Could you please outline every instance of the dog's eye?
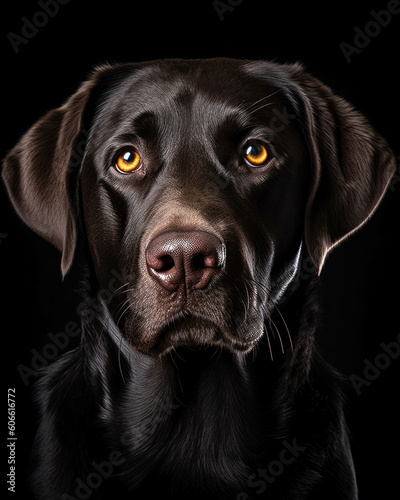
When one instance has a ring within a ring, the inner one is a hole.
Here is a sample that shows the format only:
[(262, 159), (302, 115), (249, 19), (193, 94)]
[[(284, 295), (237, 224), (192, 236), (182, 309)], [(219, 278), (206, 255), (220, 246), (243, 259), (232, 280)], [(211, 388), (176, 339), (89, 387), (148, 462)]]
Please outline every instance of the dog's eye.
[(257, 167), (264, 165), (269, 158), (268, 152), (265, 146), (259, 142), (255, 141), (251, 141), (244, 146), (244, 157), (247, 163), (252, 166)]
[(118, 170), (124, 173), (129, 173), (133, 171), (139, 167), (141, 162), (141, 157), (136, 151), (132, 150), (126, 150), (119, 155), (116, 161), (115, 165)]

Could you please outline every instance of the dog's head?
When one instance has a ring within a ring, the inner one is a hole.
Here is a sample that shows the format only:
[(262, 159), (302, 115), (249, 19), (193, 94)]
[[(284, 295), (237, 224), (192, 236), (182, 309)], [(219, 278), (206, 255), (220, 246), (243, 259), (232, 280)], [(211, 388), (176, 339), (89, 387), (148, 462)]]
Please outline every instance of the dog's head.
[(131, 345), (144, 352), (159, 353), (178, 345), (209, 344), (222, 345), (237, 351), (249, 351), (264, 333), (264, 322), (297, 271), (302, 246), (320, 271), (328, 251), (369, 219), (383, 195), (396, 166), (388, 146), (359, 113), (320, 82), (303, 71), (300, 66), (224, 59), (199, 61), (168, 60), (99, 68), (63, 106), (48, 113), (28, 132), (4, 160), (3, 175), (12, 201), (23, 221), (62, 252), (62, 274), (66, 275), (72, 264), (76, 245), (80, 202), (85, 236), (100, 285), (105, 288), (116, 270), (125, 282), (115, 297), (114, 314)]

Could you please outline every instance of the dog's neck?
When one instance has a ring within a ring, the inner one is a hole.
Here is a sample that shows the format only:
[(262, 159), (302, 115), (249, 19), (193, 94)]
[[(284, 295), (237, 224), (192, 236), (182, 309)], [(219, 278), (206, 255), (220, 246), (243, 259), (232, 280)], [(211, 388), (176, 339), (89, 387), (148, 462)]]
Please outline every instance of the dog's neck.
[[(134, 486), (157, 474), (175, 477), (178, 484), (188, 481), (192, 484), (214, 484), (222, 479), (212, 477), (213, 471), (210, 461), (218, 461), (219, 476), (224, 469), (228, 485), (241, 486), (257, 463), (264, 459), (265, 449), (272, 449), (275, 436), (286, 434), (285, 425), (290, 426), (285, 414), (291, 403), (291, 396), (298, 388), (293, 386), (290, 373), (311, 365), (303, 358), (312, 356), (313, 333), (309, 317), (306, 321), (296, 313), (301, 310), (308, 315), (315, 313), (303, 306), (308, 293), (302, 285), (284, 301), (268, 324), (269, 336), (264, 338), (254, 352), (244, 355), (213, 347), (182, 348), (160, 357), (153, 357), (134, 350), (125, 340), (113, 320), (105, 304), (94, 322), (84, 326), (87, 363), (93, 363), (94, 370), (88, 370), (102, 378), (102, 390), (97, 397), (100, 409), (99, 419), (104, 427), (103, 431), (113, 448), (121, 450), (126, 460), (124, 464)], [(305, 383), (309, 374), (305, 373), (303, 377), (292, 377)], [(110, 428), (114, 429), (113, 436), (107, 435)], [(284, 364), (285, 379), (280, 376)], [(96, 352), (96, 359), (91, 357), (91, 352)], [(94, 341), (97, 349), (91, 349)]]

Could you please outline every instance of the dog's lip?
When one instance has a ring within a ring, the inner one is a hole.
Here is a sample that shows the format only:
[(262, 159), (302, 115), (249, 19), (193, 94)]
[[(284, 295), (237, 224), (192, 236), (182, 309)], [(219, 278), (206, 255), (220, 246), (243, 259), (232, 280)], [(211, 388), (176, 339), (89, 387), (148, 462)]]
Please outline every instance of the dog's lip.
[(182, 310), (174, 314), (163, 324), (159, 330), (158, 335), (159, 341), (161, 342), (168, 336), (175, 337), (174, 333), (178, 332), (183, 329), (195, 330), (196, 328), (203, 329), (210, 329), (214, 330), (217, 337), (221, 336), (220, 330), (217, 325), (211, 318), (190, 312), (183, 308)]
[(232, 348), (236, 351), (239, 351), (245, 354), (251, 351), (252, 351), (259, 341), (262, 335), (258, 336), (259, 337), (249, 340), (241, 340), (236, 338), (232, 338), (225, 335), (224, 338), (223, 338), (227, 347)]
[[(233, 334), (222, 329), (212, 318), (183, 310), (175, 314), (158, 330), (156, 345), (155, 349), (161, 353), (169, 352), (176, 347), (184, 346), (191, 347), (217, 346), (225, 348), (235, 352), (247, 353), (251, 351), (259, 340), (260, 336), (256, 338), (248, 339), (241, 339)], [(199, 330), (203, 330), (204, 337), (199, 336)], [(196, 332), (195, 336), (190, 335), (190, 330)], [(185, 335), (180, 337), (180, 333), (186, 330)]]

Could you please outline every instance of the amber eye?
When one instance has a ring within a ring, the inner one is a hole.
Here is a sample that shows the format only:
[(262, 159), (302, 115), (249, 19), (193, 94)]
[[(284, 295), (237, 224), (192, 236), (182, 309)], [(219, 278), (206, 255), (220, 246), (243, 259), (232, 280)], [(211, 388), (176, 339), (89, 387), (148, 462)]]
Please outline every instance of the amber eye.
[(129, 173), (133, 171), (139, 167), (141, 162), (141, 157), (136, 151), (132, 150), (128, 150), (121, 153), (118, 157), (115, 165), (118, 170), (124, 173)]
[(264, 165), (269, 157), (268, 151), (264, 145), (257, 141), (253, 141), (245, 145), (244, 150), (244, 156), (247, 163), (251, 165), (256, 167)]

